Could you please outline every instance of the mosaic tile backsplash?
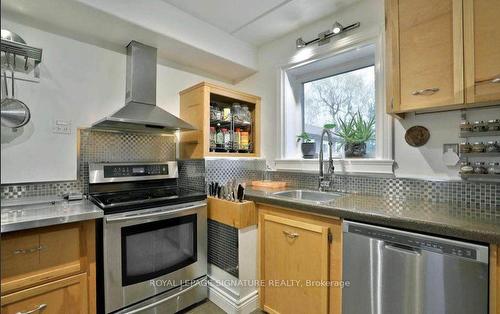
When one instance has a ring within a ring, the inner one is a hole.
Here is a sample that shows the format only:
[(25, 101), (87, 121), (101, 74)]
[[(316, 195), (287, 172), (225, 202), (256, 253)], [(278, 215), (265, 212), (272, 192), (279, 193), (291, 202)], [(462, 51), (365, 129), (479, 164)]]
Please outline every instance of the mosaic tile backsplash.
[(136, 161), (153, 162), (158, 162), (170, 160), (175, 160), (175, 137), (145, 134), (118, 133), (97, 131), (82, 128), (79, 132), (80, 139), (78, 169), (78, 177), (76, 181), (37, 183), (10, 185), (1, 185), (1, 199), (8, 199), (52, 195), (61, 196), (69, 192), (78, 192), (87, 193), (88, 183), (88, 162), (132, 162)]
[(236, 277), (239, 277), (238, 244), (238, 229), (232, 227), (213, 220), (208, 220), (208, 262), (215, 265), (220, 268)]

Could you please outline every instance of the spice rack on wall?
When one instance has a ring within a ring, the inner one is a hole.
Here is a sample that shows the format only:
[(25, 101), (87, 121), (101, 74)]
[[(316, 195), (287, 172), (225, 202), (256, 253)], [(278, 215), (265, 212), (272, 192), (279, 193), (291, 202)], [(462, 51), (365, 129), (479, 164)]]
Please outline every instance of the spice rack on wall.
[(260, 97), (206, 82), (202, 82), (180, 92), (180, 118), (195, 126), (198, 130), (181, 132), (180, 136), (179, 147), (181, 159), (197, 159), (207, 157), (260, 157)]
[[(475, 121), (472, 123), (467, 120), (466, 111), (462, 111), (462, 120), (460, 124), (460, 133), (459, 137), (464, 140), (459, 145), (460, 158), (461, 162), (460, 169), (460, 175), (464, 180), (479, 181), (500, 182), (500, 144), (497, 139), (500, 139), (500, 117), (486, 121)], [(484, 139), (489, 139), (485, 144)]]

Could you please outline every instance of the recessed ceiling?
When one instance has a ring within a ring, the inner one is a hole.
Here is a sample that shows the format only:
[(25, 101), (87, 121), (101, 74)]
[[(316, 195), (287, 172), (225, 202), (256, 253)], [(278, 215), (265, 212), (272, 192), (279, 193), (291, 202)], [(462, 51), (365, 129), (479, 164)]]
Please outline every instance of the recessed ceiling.
[(243, 0), (162, 0), (197, 18), (215, 26), (251, 44), (259, 46), (281, 36), (324, 17), (328, 16), (341, 9), (359, 1), (360, 0), (257, 0), (251, 1)]

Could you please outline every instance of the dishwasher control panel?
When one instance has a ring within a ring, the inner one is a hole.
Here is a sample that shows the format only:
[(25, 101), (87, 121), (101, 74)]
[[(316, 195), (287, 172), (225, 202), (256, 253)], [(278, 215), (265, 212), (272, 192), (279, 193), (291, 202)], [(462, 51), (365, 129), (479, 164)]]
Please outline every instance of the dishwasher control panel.
[(393, 243), (414, 248), (430, 251), (438, 253), (458, 256), (475, 260), (477, 257), (477, 253), (475, 249), (468, 248), (464, 246), (455, 245), (438, 241), (424, 237), (420, 237), (417, 235), (408, 235), (381, 230), (377, 230), (356, 225), (349, 225), (348, 232), (358, 234), (390, 243)]

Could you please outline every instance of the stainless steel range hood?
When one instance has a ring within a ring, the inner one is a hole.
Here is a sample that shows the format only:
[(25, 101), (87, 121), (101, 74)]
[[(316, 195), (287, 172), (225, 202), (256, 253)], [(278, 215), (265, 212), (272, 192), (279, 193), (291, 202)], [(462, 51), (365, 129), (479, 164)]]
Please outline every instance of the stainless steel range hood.
[(113, 114), (102, 119), (92, 125), (92, 129), (119, 131), (141, 132), (152, 133), (171, 133), (177, 130), (196, 130), (193, 126), (170, 113), (156, 106), (156, 84), (157, 62), (157, 49), (153, 47), (145, 45), (135, 41), (131, 41), (127, 47), (126, 97), (126, 102), (125, 106)]

